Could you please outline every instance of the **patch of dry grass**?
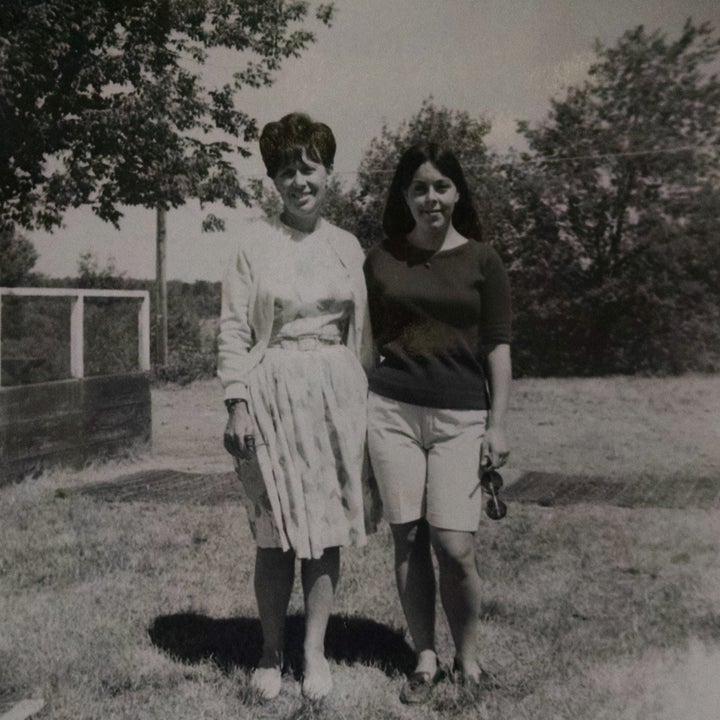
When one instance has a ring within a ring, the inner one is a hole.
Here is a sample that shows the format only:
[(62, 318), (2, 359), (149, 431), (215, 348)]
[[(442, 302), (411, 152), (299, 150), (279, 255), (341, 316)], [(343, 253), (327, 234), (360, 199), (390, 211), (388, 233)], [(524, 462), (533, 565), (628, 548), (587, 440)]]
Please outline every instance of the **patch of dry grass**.
[(511, 408), (512, 461), (516, 468), (617, 477), (644, 474), (666, 477), (670, 475), (689, 476), (717, 475), (720, 468), (720, 376), (689, 375), (675, 378), (642, 378), (634, 377), (531, 379), (515, 380)]
[[(499, 678), (500, 688), (476, 699), (451, 684), (441, 684), (430, 705), (420, 711), (402, 706), (397, 700), (405, 657), (399, 631), (404, 625), (393, 583), (390, 537), (385, 525), (364, 549), (345, 551), (331, 646), (336, 689), (320, 707), (303, 702), (294, 676), (286, 676), (281, 696), (273, 703), (259, 703), (247, 685), (258, 630), (252, 588), (253, 545), (242, 510), (231, 503), (217, 506), (101, 502), (82, 496), (56, 497), (54, 490), (155, 466), (206, 472), (229, 469), (218, 439), (224, 418), (215, 381), (154, 391), (154, 455), (71, 474), (61, 472), (0, 489), (0, 688), (12, 688), (49, 701), (41, 717), (64, 718), (249, 718), (380, 720), (390, 718), (632, 719), (710, 718), (717, 707), (717, 669), (720, 653), (720, 512), (580, 505), (551, 508), (514, 504), (503, 522), (484, 521), (478, 536), (485, 589), (482, 631), (483, 663)], [(627, 378), (585, 381), (521, 381), (516, 384), (511, 421), (515, 438), (512, 458), (516, 468), (599, 474), (693, 472), (720, 477), (717, 445), (712, 443), (720, 400), (718, 379), (691, 377), (664, 381)], [(451, 653), (448, 630), (440, 621), (440, 649), (449, 661)], [(301, 590), (296, 586), (290, 612), (302, 612)], [(678, 432), (668, 433), (684, 407)]]
[(612, 708), (608, 707), (602, 717), (615, 720), (675, 720), (679, 718), (691, 718), (695, 720), (716, 720), (720, 706), (720, 649), (694, 639), (682, 652), (675, 649), (649, 649), (642, 657), (641, 661), (630, 664), (623, 662), (604, 665), (597, 668), (595, 675), (595, 682), (598, 688), (616, 699)]

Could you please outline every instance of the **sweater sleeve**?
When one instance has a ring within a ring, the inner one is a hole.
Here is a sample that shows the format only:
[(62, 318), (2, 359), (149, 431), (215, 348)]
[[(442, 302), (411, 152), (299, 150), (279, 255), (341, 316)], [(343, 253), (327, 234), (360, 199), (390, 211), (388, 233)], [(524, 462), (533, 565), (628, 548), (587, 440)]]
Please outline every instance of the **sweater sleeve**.
[(248, 399), (246, 375), (252, 365), (248, 356), (255, 340), (249, 319), (252, 288), (251, 269), (244, 248), (241, 244), (225, 272), (222, 287), (222, 304), (218, 342), (218, 374), (223, 385), (225, 398)]
[(383, 328), (383, 314), (381, 310), (380, 290), (374, 270), (375, 250), (373, 249), (369, 253), (365, 260), (363, 267), (368, 299), (368, 314), (373, 336), (375, 343), (382, 334)]
[(492, 345), (510, 343), (511, 339), (511, 323), (512, 317), (510, 287), (507, 273), (497, 252), (488, 245), (482, 262), (481, 271), (483, 276), (482, 289), (482, 308), (481, 337), (484, 345)]
[(365, 256), (357, 239), (352, 236), (354, 258), (353, 267), (353, 280), (355, 301), (357, 305), (355, 310), (356, 322), (360, 325), (357, 329), (358, 347), (354, 350), (363, 368), (367, 373), (375, 364), (375, 359), (372, 326), (369, 310), (367, 289), (363, 270), (364, 266)]

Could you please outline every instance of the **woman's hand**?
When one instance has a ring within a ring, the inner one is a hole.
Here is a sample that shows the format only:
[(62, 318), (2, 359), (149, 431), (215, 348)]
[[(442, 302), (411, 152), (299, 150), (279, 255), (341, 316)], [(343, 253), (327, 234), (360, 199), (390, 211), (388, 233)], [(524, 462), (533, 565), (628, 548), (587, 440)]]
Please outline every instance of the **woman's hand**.
[(502, 428), (490, 426), (486, 431), (481, 444), (480, 459), (480, 463), (482, 468), (489, 466), (493, 468), (498, 468), (504, 465), (507, 461), (509, 455), (509, 451), (505, 432)]
[(231, 408), (224, 433), (224, 447), (232, 456), (245, 460), (249, 459), (255, 454), (255, 430), (246, 401), (239, 401)]
[(480, 458), (482, 468), (490, 461), (492, 468), (499, 468), (507, 462), (509, 451), (505, 430), (505, 423), (509, 401), (509, 396), (512, 373), (511, 368), (510, 345), (501, 343), (486, 348), (489, 372), (489, 378), (492, 400), (488, 419), (488, 423), (482, 444)]

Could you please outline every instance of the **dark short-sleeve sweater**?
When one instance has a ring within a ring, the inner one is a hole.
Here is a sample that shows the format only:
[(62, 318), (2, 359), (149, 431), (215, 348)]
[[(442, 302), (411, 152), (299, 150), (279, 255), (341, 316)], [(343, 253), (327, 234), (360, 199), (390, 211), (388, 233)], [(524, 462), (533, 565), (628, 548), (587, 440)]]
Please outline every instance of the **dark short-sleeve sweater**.
[(450, 250), (434, 253), (416, 248), (406, 241), (386, 241), (369, 251), (364, 265), (374, 339), (382, 357), (381, 364), (370, 372), (369, 385), (372, 392), (398, 401), (430, 407), (453, 409), (486, 409), (489, 405), (486, 387), (484, 346), (510, 342), (511, 314), (509, 285), (506, 272), (497, 253), (488, 243), (471, 240)]

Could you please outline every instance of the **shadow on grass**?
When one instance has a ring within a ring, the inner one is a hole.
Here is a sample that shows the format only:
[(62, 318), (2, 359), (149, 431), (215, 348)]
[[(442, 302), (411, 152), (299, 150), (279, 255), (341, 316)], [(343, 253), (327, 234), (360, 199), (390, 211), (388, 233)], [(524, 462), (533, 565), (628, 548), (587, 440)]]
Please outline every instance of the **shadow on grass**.
[[(261, 655), (262, 635), (259, 620), (254, 618), (216, 619), (194, 613), (181, 613), (157, 617), (148, 631), (152, 643), (161, 650), (184, 662), (195, 663), (211, 659), (226, 672), (237, 666), (248, 669), (255, 667)], [(330, 659), (351, 664), (358, 663), (378, 667), (388, 675), (411, 672), (416, 657), (401, 633), (375, 621), (362, 618), (333, 615), (329, 621), (326, 636), (326, 654)], [(304, 632), (304, 616), (291, 615), (287, 618), (285, 636), (285, 664), (298, 677), (302, 670), (302, 652)]]

